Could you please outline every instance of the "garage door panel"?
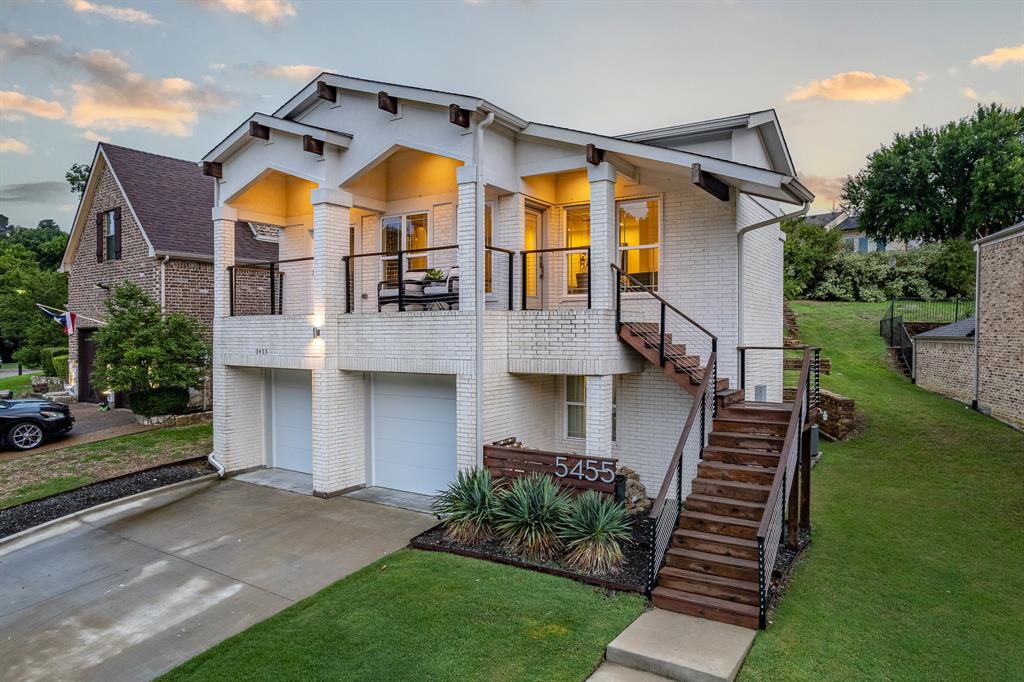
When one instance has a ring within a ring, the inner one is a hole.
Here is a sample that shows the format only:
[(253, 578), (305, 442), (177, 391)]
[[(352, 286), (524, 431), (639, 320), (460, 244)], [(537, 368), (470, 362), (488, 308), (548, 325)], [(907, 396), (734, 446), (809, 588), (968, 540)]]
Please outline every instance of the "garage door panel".
[(402, 395), (386, 394), (382, 396), (384, 400), (378, 401), (380, 408), (377, 413), (383, 417), (392, 417), (406, 419), (413, 421), (442, 421), (446, 423), (455, 423), (455, 418), (452, 406), (455, 398), (423, 397), (408, 395)]
[(386, 417), (376, 420), (379, 426), (378, 437), (381, 441), (388, 442), (405, 443), (423, 446), (445, 446), (452, 442), (453, 424), (436, 422), (414, 421)]
[(312, 376), (310, 371), (274, 369), (272, 376), (272, 389), (273, 466), (303, 473), (312, 473)]

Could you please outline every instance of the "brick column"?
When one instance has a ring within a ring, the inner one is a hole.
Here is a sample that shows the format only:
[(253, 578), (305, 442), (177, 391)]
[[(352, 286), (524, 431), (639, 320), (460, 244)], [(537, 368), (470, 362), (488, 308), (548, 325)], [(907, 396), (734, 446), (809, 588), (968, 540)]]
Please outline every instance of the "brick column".
[(471, 374), (458, 374), (456, 378), (456, 399), (457, 403), (456, 422), (456, 446), (457, 470), (463, 470), (478, 466), (483, 453), (477, 447), (477, 430), (478, 415), (476, 395), (477, 385), (475, 377)]
[(585, 397), (586, 411), (586, 455), (591, 456), (609, 457), (612, 452), (613, 375), (586, 376), (586, 393)]
[(597, 166), (588, 166), (588, 178), (590, 182), (590, 272), (592, 309), (614, 309), (614, 279), (610, 264), (617, 262), (617, 218), (615, 202), (615, 185), (616, 171), (609, 163), (603, 162)]
[(459, 307), (463, 312), (475, 310), (477, 298), (477, 239), (483, 239), (483, 235), (477, 235), (477, 186), (475, 180), (475, 169), (471, 166), (457, 167), (458, 193), (458, 202), (456, 220), (456, 239), (458, 246), (459, 284), (460, 288)]
[[(519, 252), (525, 249), (525, 196), (519, 193), (499, 198), (497, 205), (497, 213), (495, 225), (494, 244), (516, 252), (513, 258), (513, 270), (511, 286), (513, 290), (513, 309), (518, 310), (522, 309), (522, 259)], [(495, 271), (495, 282), (508, 282), (508, 255), (496, 252), (492, 257), (492, 266)], [(503, 299), (499, 304), (499, 310), (505, 302)], [(507, 298), (507, 290), (500, 293)]]
[(351, 194), (330, 188), (317, 188), (310, 193), (313, 206), (313, 315), (322, 324), (329, 317), (340, 314), (344, 311), (345, 295), (342, 258), (348, 255), (349, 246), (348, 237), (352, 199)]
[(362, 373), (328, 369), (314, 369), (312, 373), (312, 466), (314, 495), (327, 497), (366, 485), (365, 455), (366, 451), (365, 386)]
[(235, 264), (235, 223), (237, 219), (237, 212), (233, 208), (225, 206), (213, 207), (212, 216), (214, 227), (214, 318), (227, 317), (230, 313), (230, 276), (227, 268)]
[(238, 214), (232, 207), (218, 206), (212, 209), (214, 241), (214, 254), (213, 277), (214, 283), (213, 358), (212, 376), (213, 402), (213, 444), (215, 456), (229, 470), (243, 468), (236, 455), (238, 450), (230, 410), (233, 384), (228, 368), (223, 365), (218, 357), (224, 319), (230, 315), (230, 275), (228, 268), (235, 264), (235, 222)]

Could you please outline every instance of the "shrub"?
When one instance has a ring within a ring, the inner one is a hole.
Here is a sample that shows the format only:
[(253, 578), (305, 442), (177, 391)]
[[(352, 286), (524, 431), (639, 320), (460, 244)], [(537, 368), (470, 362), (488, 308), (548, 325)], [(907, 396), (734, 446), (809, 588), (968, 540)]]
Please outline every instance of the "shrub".
[(536, 473), (517, 479), (499, 493), (497, 507), (494, 513), (494, 526), (508, 549), (530, 559), (545, 560), (562, 546), (557, 531), (567, 504), (567, 498), (552, 477)]
[(68, 346), (56, 346), (54, 347), (44, 347), (39, 350), (39, 366), (45, 376), (59, 376), (59, 371), (55, 365), (55, 358), (62, 355), (66, 358), (68, 355)]
[(69, 374), (69, 367), (68, 363), (69, 357), (66, 353), (63, 355), (57, 355), (53, 356), (52, 361), (54, 372), (53, 376), (59, 377), (62, 382), (66, 384), (68, 382)]
[(129, 395), (129, 405), (133, 412), (148, 417), (156, 415), (178, 414), (184, 411), (188, 404), (189, 398), (189, 392), (187, 388), (181, 387), (168, 386), (134, 392)]
[(445, 516), (445, 534), (452, 541), (469, 545), (477, 544), (492, 537), (492, 518), (497, 502), (497, 497), (490, 472), (486, 469), (474, 469), (459, 472), (455, 481), (433, 501), (432, 508), (435, 513)]
[(623, 558), (621, 543), (631, 539), (631, 532), (624, 505), (593, 491), (586, 491), (570, 503), (558, 532), (568, 551), (566, 558), (568, 564), (582, 570), (592, 572), (607, 572), (617, 568)]

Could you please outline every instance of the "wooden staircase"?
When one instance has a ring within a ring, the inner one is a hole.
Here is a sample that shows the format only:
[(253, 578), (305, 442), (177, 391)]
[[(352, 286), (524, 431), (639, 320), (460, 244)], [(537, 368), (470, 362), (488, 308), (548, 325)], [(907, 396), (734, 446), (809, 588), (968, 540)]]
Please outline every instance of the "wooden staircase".
[[(757, 535), (781, 455), (793, 406), (789, 403), (747, 402), (743, 390), (730, 388), (728, 379), (718, 379), (715, 388), (716, 411), (706, 446), (702, 448), (696, 477), (686, 498), (651, 596), (656, 607), (755, 629), (759, 627), (760, 594)], [(675, 382), (694, 396), (699, 395), (705, 369), (698, 356), (687, 354), (685, 346), (674, 343), (666, 333), (663, 371)], [(655, 365), (661, 365), (661, 331), (657, 323), (622, 322), (619, 337)]]

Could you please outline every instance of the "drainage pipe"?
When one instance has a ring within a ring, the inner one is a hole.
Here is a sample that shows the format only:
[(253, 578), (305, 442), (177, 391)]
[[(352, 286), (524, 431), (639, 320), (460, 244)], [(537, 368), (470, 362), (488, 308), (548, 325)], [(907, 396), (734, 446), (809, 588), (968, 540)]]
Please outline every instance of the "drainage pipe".
[(973, 397), (971, 406), (975, 411), (980, 411), (980, 376), (979, 353), (980, 321), (981, 295), (981, 245), (976, 243), (974, 247), (976, 259), (975, 278), (976, 278), (975, 291), (975, 304), (974, 315), (975, 319), (974, 346), (973, 352), (974, 358)]
[(474, 314), (475, 322), (475, 415), (474, 431), (475, 457), (478, 466), (482, 464), (483, 433), (482, 422), (483, 418), (484, 358), (484, 344), (485, 274), (485, 195), (481, 173), (481, 165), (484, 130), (494, 122), (494, 113), (490, 111), (477, 126), (474, 135), (474, 150), (473, 154), (476, 192), (475, 199), (476, 206), (475, 211), (476, 225), (473, 243), (475, 262), (474, 290), (475, 306)]
[(207, 456), (207, 461), (215, 468), (218, 475), (222, 480), (225, 476), (225, 467), (216, 459), (214, 451)]

